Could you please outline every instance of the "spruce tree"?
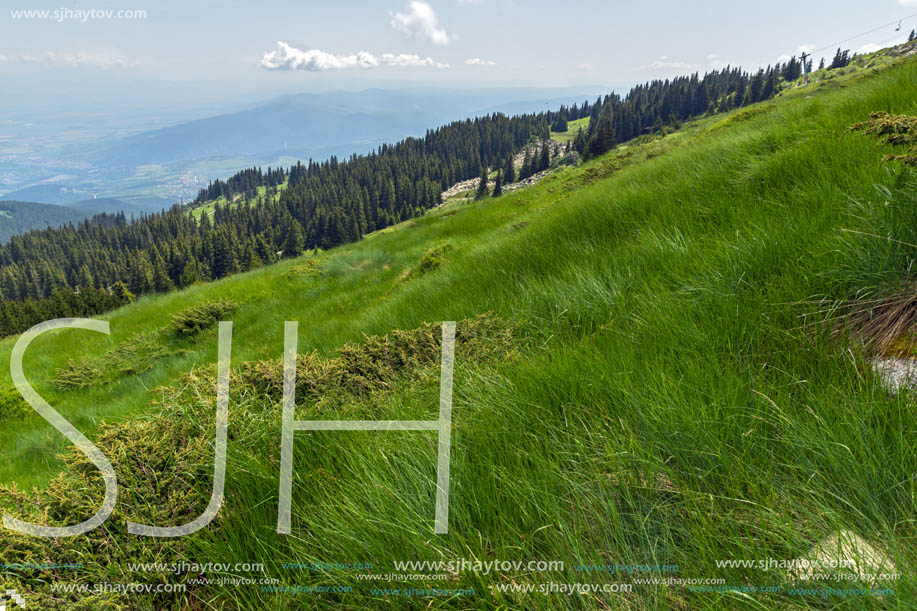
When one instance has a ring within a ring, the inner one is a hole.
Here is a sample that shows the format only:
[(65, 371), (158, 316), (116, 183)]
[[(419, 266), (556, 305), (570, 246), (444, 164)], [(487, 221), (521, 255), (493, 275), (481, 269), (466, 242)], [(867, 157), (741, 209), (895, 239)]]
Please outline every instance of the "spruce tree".
[(480, 180), (476, 194), (476, 199), (480, 199), (484, 197), (488, 194), (488, 174), (487, 165), (482, 166)]
[(520, 180), (524, 180), (528, 178), (532, 175), (532, 161), (531, 148), (526, 146), (523, 162), (520, 172), (519, 177)]
[(304, 241), (302, 227), (298, 221), (292, 219), (287, 231), (287, 235), (282, 248), (284, 256), (293, 257), (300, 255), (303, 251), (304, 247)]
[(126, 305), (134, 302), (135, 296), (128, 288), (126, 284), (121, 281), (117, 281), (112, 286), (111, 292), (118, 300), (119, 304)]
[(186, 263), (179, 278), (179, 286), (184, 288), (192, 285), (201, 280), (193, 262), (189, 260)]
[(593, 158), (605, 154), (615, 146), (615, 135), (610, 116), (608, 113), (603, 113), (599, 120), (595, 131), (588, 145), (588, 157)]
[(767, 100), (777, 94), (777, 71), (775, 68), (774, 70), (770, 70), (761, 93), (762, 100)]
[(574, 149), (581, 154), (587, 154), (587, 145), (588, 143), (586, 129), (585, 131), (581, 126), (578, 130), (573, 142)]
[(503, 170), (503, 179), (506, 184), (513, 184), (516, 180), (516, 175), (514, 163), (514, 158), (513, 154), (508, 154)]
[(912, 30), (909, 36), (908, 41), (909, 42), (916, 40), (917, 40), (917, 29), (912, 29)]
[(550, 168), (550, 164), (550, 153), (551, 155), (550, 140), (543, 140), (542, 145), (538, 168), (539, 171), (544, 171)]
[(165, 263), (162, 257), (157, 253), (153, 265), (153, 290), (158, 293), (162, 293), (167, 292), (175, 288), (174, 284), (169, 276), (167, 272)]
[(496, 178), (495, 185), (492, 193), (492, 197), (497, 197), (501, 196), (503, 192), (502, 187), (502, 171), (498, 171)]

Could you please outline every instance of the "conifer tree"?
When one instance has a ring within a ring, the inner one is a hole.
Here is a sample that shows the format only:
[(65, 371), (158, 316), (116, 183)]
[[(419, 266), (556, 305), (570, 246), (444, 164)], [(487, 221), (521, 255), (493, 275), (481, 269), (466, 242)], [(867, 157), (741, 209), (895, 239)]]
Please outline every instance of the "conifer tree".
[(488, 194), (488, 174), (487, 165), (482, 166), (480, 179), (476, 194), (476, 199), (480, 199), (484, 197)]
[(503, 192), (502, 185), (502, 171), (498, 171), (496, 176), (495, 185), (492, 193), (492, 197), (497, 197), (501, 196)]
[(200, 278), (193, 262), (189, 260), (186, 263), (179, 277), (179, 281), (178, 283), (180, 287), (185, 288), (194, 284), (200, 280)]
[(293, 257), (300, 255), (303, 251), (304, 247), (304, 238), (301, 224), (292, 218), (287, 230), (287, 234), (282, 248), (284, 256)]
[(538, 171), (544, 171), (550, 168), (550, 156), (551, 155), (550, 142), (549, 140), (543, 140), (541, 150), (539, 162), (538, 167)]
[(117, 281), (112, 286), (112, 294), (117, 298), (119, 303), (123, 305), (129, 304), (133, 302), (135, 298), (134, 294), (130, 292), (126, 284), (121, 281)]
[(605, 154), (615, 146), (615, 135), (610, 116), (605, 112), (599, 119), (594, 133), (589, 142), (588, 149), (588, 157), (593, 158)]
[(533, 174), (532, 169), (532, 159), (531, 148), (527, 147), (525, 150), (522, 166), (520, 170), (519, 177), (520, 180), (524, 180), (528, 178)]
[(165, 263), (161, 255), (157, 254), (156, 255), (153, 266), (153, 276), (152, 280), (153, 284), (153, 291), (160, 293), (167, 292), (174, 289), (175, 286), (167, 272)]
[(912, 29), (912, 30), (909, 36), (908, 41), (909, 42), (916, 40), (917, 40), (917, 29)]
[(514, 158), (513, 154), (508, 154), (503, 170), (503, 181), (507, 184), (513, 184), (516, 180), (516, 175), (514, 162)]
[(769, 99), (775, 95), (777, 91), (777, 69), (769, 70), (768, 75), (762, 90), (761, 96), (763, 100)]

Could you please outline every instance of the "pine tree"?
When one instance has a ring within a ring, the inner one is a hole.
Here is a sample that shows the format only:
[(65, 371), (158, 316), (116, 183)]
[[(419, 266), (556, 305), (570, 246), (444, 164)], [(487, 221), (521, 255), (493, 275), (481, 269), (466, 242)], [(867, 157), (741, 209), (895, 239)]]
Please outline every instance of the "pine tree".
[(909, 36), (908, 41), (909, 42), (916, 40), (917, 40), (917, 29), (912, 29), (912, 30)]
[(192, 285), (201, 280), (193, 262), (189, 260), (186, 263), (179, 277), (179, 286), (184, 288)]
[(764, 85), (761, 95), (762, 100), (767, 100), (774, 96), (777, 92), (777, 70), (775, 69), (770, 71)]
[(550, 140), (544, 140), (543, 139), (538, 167), (538, 171), (544, 171), (550, 168), (551, 151), (550, 144)]
[(824, 70), (826, 66), (826, 62), (825, 58), (822, 58), (819, 65), (819, 70)]
[(286, 238), (282, 248), (284, 256), (292, 257), (300, 255), (303, 251), (304, 247), (304, 240), (302, 226), (298, 221), (292, 220), (288, 228)]
[(603, 113), (598, 122), (598, 124), (588, 146), (588, 157), (593, 158), (605, 154), (615, 146), (615, 135), (610, 115), (607, 113)]
[(849, 63), (850, 59), (850, 53), (848, 49), (843, 51), (839, 47), (829, 68), (830, 69), (834, 69), (846, 67)]
[(507, 155), (507, 158), (503, 170), (503, 179), (506, 184), (513, 184), (516, 180), (516, 175), (514, 162), (514, 158), (513, 154)]
[(586, 131), (581, 126), (578, 130), (573, 142), (574, 149), (581, 154), (587, 154), (587, 135)]
[(167, 272), (165, 263), (162, 257), (157, 252), (153, 265), (153, 291), (160, 293), (167, 292), (174, 289), (175, 286)]
[(531, 148), (527, 146), (524, 153), (522, 166), (521, 166), (518, 178), (520, 180), (524, 180), (528, 178), (532, 175), (532, 161)]
[(112, 294), (117, 298), (119, 303), (123, 305), (133, 303), (135, 296), (134, 294), (130, 292), (126, 284), (119, 280), (112, 285)]
[(476, 199), (480, 199), (484, 197), (488, 194), (488, 170), (485, 164), (482, 168), (480, 179), (476, 194)]
[(502, 171), (498, 171), (496, 178), (495, 185), (492, 194), (493, 197), (497, 197), (501, 196), (503, 192), (502, 185)]

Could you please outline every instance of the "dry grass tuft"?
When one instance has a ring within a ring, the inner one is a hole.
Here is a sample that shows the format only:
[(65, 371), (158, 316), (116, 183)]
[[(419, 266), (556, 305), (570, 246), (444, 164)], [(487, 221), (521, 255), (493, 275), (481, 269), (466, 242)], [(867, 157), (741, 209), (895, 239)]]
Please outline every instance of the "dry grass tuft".
[(847, 131), (858, 131), (878, 137), (883, 144), (910, 146), (910, 150), (905, 154), (889, 154), (884, 157), (883, 161), (897, 160), (911, 166), (917, 166), (917, 117), (906, 115), (892, 115), (883, 111), (870, 114), (869, 119), (851, 126)]
[(912, 284), (890, 296), (853, 302), (842, 307), (846, 311), (840, 316), (834, 331), (834, 335), (850, 334), (859, 339), (871, 353), (887, 356), (911, 357), (917, 352), (917, 284)]

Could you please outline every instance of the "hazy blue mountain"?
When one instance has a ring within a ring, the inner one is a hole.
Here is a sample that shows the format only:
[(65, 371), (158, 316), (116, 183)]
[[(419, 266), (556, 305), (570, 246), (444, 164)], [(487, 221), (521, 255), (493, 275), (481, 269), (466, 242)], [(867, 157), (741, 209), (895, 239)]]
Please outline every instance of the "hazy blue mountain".
[(57, 184), (43, 184), (23, 188), (0, 196), (0, 201), (34, 202), (35, 203), (65, 205), (86, 200), (91, 197), (91, 193)]
[[(596, 91), (523, 88), (495, 89), (423, 89), (344, 91), (287, 94), (254, 104), (242, 97), (234, 112), (225, 112), (232, 104), (224, 100), (213, 106), (213, 116), (201, 119), (201, 110), (187, 111), (191, 121), (176, 121), (177, 108), (164, 108), (157, 118), (148, 107), (141, 125), (157, 125), (152, 129), (136, 126), (130, 136), (114, 136), (111, 130), (92, 139), (94, 121), (80, 123), (85, 129), (41, 123), (46, 145), (27, 155), (0, 155), (0, 188), (11, 189), (0, 200), (27, 201), (133, 214), (156, 212), (182, 199), (192, 198), (211, 180), (227, 177), (248, 166), (289, 165), (297, 159), (323, 159), (366, 153), (385, 142), (394, 142), (408, 136), (421, 136), (429, 129), (454, 121), (499, 111), (508, 115), (539, 111), (594, 98)], [(16, 145), (36, 141), (31, 131), (34, 118), (21, 108), (17, 124), (10, 127)], [(130, 133), (126, 117), (119, 115), (124, 125), (119, 133)], [(58, 147), (61, 133), (67, 133), (66, 146)]]
[(90, 209), (100, 213), (115, 214), (119, 212), (123, 212), (129, 216), (132, 214), (138, 216), (143, 212), (148, 212), (157, 211), (164, 206), (147, 207), (120, 199), (112, 198), (92, 198), (62, 205), (75, 209)]
[(522, 89), (465, 91), (458, 90), (396, 91), (375, 89), (359, 92), (343, 92), (285, 95), (245, 110), (179, 124), (130, 136), (102, 151), (94, 161), (104, 167), (169, 163), (198, 160), (228, 156), (243, 156), (272, 158), (278, 155), (323, 158), (333, 154), (341, 156), (365, 152), (383, 142), (394, 141), (409, 135), (421, 135), (428, 129), (460, 118), (493, 112), (515, 114), (555, 107), (562, 103), (581, 102), (587, 97), (568, 94), (559, 98), (557, 92)]
[(70, 223), (76, 223), (97, 214), (97, 211), (79, 209), (71, 207), (33, 202), (9, 201), (0, 201), (0, 243), (6, 243), (12, 236), (35, 229), (42, 229), (50, 227), (56, 227)]

